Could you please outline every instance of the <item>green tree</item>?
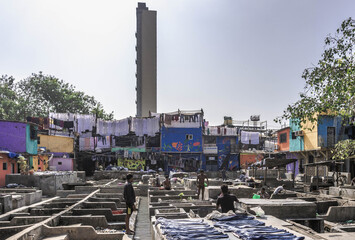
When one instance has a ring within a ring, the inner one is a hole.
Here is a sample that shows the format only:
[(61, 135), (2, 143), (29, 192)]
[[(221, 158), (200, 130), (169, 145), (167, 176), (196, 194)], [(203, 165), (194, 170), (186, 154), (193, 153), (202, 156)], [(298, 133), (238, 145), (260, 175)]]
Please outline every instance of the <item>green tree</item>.
[(20, 111), (19, 98), (16, 92), (16, 88), (15, 79), (11, 76), (3, 75), (0, 79), (0, 119), (11, 120), (18, 120), (20, 117)]
[[(98, 116), (106, 120), (111, 120), (113, 117), (113, 113), (106, 113), (103, 108), (102, 104), (100, 103), (92, 96), (87, 95), (83, 92), (76, 90), (74, 86), (50, 75), (44, 75), (41, 71), (37, 74), (33, 74), (29, 77), (15, 84), (13, 77), (7, 77), (7, 81), (3, 80), (4, 84), (3, 85), (11, 83), (11, 89), (9, 90), (14, 96), (9, 93), (7, 95), (6, 101), (0, 100), (0, 106), (4, 105), (8, 106), (6, 110), (3, 111), (8, 114), (2, 116), (2, 119), (11, 120), (23, 120), (28, 116), (32, 116), (43, 117), (48, 116), (48, 112), (54, 112), (63, 113), (67, 112), (85, 114), (97, 113)], [(14, 104), (14, 108), (9, 107), (7, 101), (13, 100)]]
[[(280, 118), (274, 119), (280, 123), (282, 119), (299, 119), (301, 125), (308, 121), (317, 122), (317, 114), (322, 113), (326, 113), (329, 115), (340, 115), (345, 120), (355, 115), (355, 49), (355, 20), (350, 18), (342, 22), (335, 35), (326, 37), (325, 42), (325, 49), (317, 65), (311, 68), (305, 69), (302, 76), (306, 82), (304, 93), (300, 93), (300, 100), (294, 103), (289, 105)], [(338, 151), (342, 149), (354, 152), (352, 141), (348, 141), (339, 143)], [(347, 153), (338, 156), (348, 156)]]

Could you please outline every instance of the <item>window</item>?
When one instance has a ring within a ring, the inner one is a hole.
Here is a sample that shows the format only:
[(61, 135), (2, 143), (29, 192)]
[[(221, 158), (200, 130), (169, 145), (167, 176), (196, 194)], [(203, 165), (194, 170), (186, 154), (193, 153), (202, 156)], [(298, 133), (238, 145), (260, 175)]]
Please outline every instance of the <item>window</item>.
[(193, 134), (186, 134), (186, 140), (193, 140)]
[(280, 135), (280, 143), (286, 143), (287, 141), (287, 134), (285, 133), (281, 134)]
[(38, 165), (40, 165), (40, 159), (38, 157)]
[(37, 137), (37, 130), (35, 126), (31, 125), (30, 128), (30, 139), (33, 140), (37, 140), (38, 142)]
[(3, 170), (7, 170), (7, 163), (3, 163)]
[(311, 155), (309, 155), (308, 159), (308, 163), (314, 163), (314, 157)]
[(37, 137), (37, 144), (40, 144), (40, 137)]
[(295, 133), (296, 132), (292, 132), (292, 139), (296, 139), (297, 137)]
[(58, 162), (58, 165), (62, 165), (62, 162)]

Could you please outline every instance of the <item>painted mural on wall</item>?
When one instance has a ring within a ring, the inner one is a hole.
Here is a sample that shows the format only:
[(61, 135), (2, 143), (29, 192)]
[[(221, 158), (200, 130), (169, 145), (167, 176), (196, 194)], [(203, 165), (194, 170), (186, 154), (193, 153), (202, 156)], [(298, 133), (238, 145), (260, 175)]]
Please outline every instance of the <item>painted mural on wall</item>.
[(182, 153), (187, 152), (202, 152), (202, 128), (168, 128), (162, 127), (162, 138), (161, 145), (162, 143), (161, 152), (180, 152)]
[(231, 144), (236, 144), (237, 142), (237, 138), (235, 137), (217, 137), (216, 142), (216, 144), (218, 148), (218, 167), (220, 168), (222, 165), (225, 159), (229, 156), (228, 167), (228, 169), (232, 169), (236, 167), (239, 167), (239, 160), (238, 156), (234, 154), (230, 154), (231, 152)]
[(118, 159), (117, 162), (117, 166), (122, 166), (128, 168), (130, 170), (137, 170), (144, 169), (146, 164), (145, 160), (141, 159)]

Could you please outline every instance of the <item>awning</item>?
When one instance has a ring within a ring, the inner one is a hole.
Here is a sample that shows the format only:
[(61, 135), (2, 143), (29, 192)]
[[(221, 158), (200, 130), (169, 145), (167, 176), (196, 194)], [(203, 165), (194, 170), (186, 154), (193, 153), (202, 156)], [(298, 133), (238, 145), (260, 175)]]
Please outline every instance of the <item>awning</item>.
[(278, 159), (272, 158), (267, 158), (265, 159), (264, 160), (264, 164), (260, 165), (263, 167), (266, 167), (271, 168), (285, 166), (289, 164), (297, 161), (299, 159), (290, 159), (282, 158)]

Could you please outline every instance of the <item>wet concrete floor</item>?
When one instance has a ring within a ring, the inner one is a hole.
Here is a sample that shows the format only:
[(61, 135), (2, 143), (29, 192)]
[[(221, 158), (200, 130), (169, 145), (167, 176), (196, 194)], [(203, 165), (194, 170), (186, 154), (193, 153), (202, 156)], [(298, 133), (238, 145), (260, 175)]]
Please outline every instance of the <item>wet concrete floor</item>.
[(136, 225), (134, 239), (141, 240), (150, 240), (152, 239), (151, 232), (151, 226), (149, 217), (148, 206), (148, 198), (146, 197), (141, 197), (141, 200), (139, 206), (138, 212)]

